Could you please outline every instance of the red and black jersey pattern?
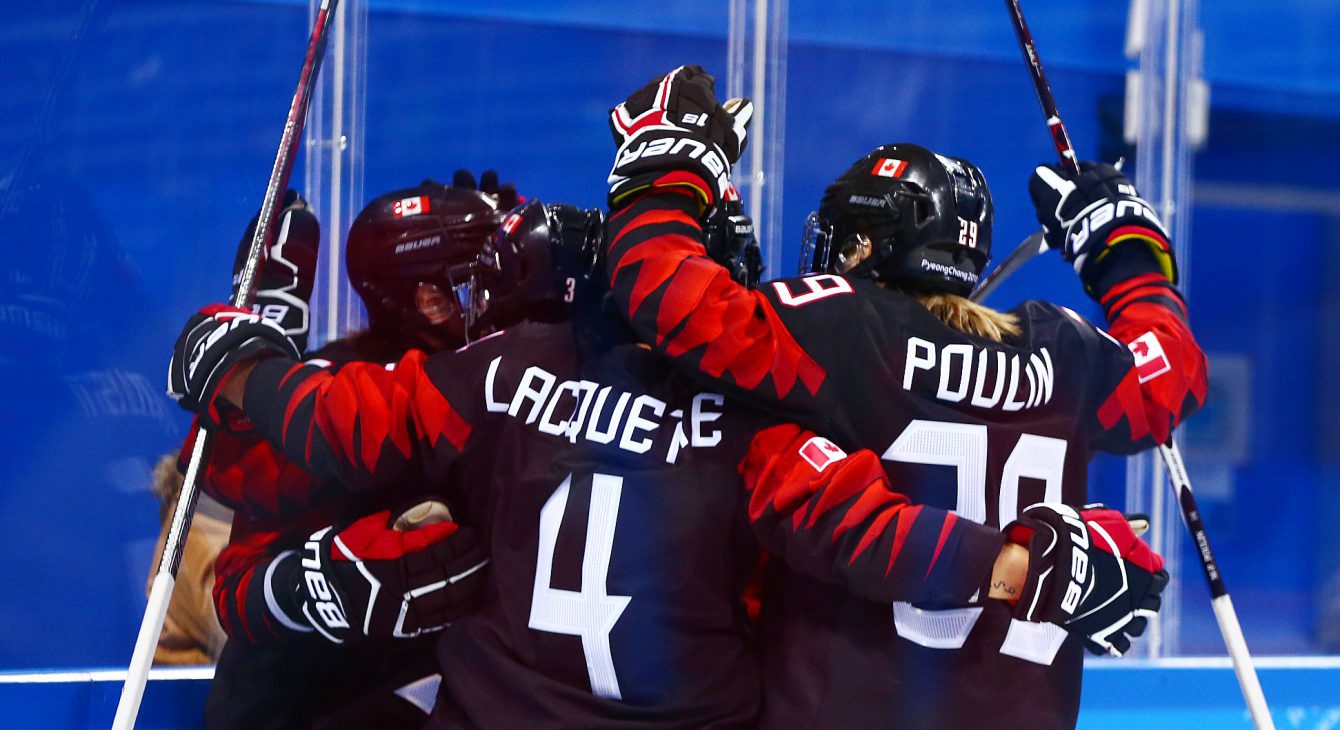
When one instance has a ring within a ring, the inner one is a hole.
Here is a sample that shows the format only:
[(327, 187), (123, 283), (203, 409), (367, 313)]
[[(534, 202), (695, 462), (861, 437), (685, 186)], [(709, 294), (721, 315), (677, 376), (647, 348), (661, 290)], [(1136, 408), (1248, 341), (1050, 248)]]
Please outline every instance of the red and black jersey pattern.
[[(704, 254), (686, 195), (652, 189), (612, 216), (607, 264), (616, 300), (638, 336), (690, 373), (833, 440), (844, 450), (870, 449), (902, 498), (867, 489), (873, 480), (812, 494), (801, 482), (800, 492), (754, 493), (754, 505), (792, 504), (797, 511), (785, 516), (818, 529), (763, 538), (822, 548), (819, 539), (849, 541), (847, 575), (819, 559), (797, 570), (772, 560), (763, 607), (766, 727), (1072, 727), (1078, 710), (1082, 648), (1077, 640), (1016, 623), (1003, 602), (979, 599), (968, 608), (939, 602), (983, 581), (982, 562), (962, 561), (979, 572), (949, 579), (941, 572), (962, 524), (998, 529), (1031, 503), (1056, 500), (1078, 508), (1087, 502), (1087, 465), (1095, 449), (1125, 454), (1150, 446), (1199, 406), (1205, 391), (1203, 356), (1185, 324), (1185, 309), (1175, 288), (1135, 273), (1103, 291), (1113, 325), (1111, 335), (1066, 309), (1035, 300), (1014, 308), (1023, 335), (1001, 343), (951, 329), (912, 297), (865, 279), (823, 274), (767, 283), (752, 291), (735, 283)], [(860, 597), (857, 578), (878, 577), (876, 567), (888, 571), (889, 587), (926, 596), (883, 605)], [(821, 580), (846, 581), (853, 591), (835, 591)], [(920, 566), (924, 583), (915, 583), (912, 566)]]
[(299, 635), (312, 633), (310, 628), (286, 623), (274, 611), (275, 597), (267, 584), (266, 573), (272, 563), (285, 551), (299, 549), (307, 535), (324, 525), (331, 515), (339, 513), (333, 506), (311, 510), (301, 517), (272, 520), (251, 517), (242, 511), (236, 511), (229, 544), (220, 554), (215, 563), (215, 583), (213, 593), (216, 611), (223, 629), (233, 639), (256, 645), (287, 641)]
[(256, 365), (247, 384), (246, 400), (282, 404), (279, 408), (246, 409), (257, 429), (282, 446), (287, 458), (322, 479), (337, 479), (353, 490), (375, 490), (414, 479), (420, 462), (419, 452), (460, 452), (473, 429), (428, 378), (422, 366), (427, 356), (422, 351), (412, 350), (396, 364), (348, 363), (335, 373), (324, 368), (272, 358)]
[(643, 195), (611, 217), (610, 274), (616, 298), (631, 315), (630, 319), (639, 336), (674, 357), (687, 357), (697, 369), (745, 390), (766, 390), (773, 399), (786, 399), (791, 396), (814, 398), (828, 374), (796, 341), (766, 298), (733, 282), (726, 270), (708, 258), (701, 242), (701, 227), (696, 217), (697, 201), (687, 194), (659, 189)]
[[(286, 551), (300, 549), (309, 534), (326, 525), (342, 523), (398, 502), (405, 489), (388, 489), (372, 495), (352, 493), (350, 487), (329, 476), (318, 478), (256, 430), (239, 431), (219, 430), (211, 436), (211, 452), (203, 470), (201, 489), (236, 512), (231, 540), (216, 562), (215, 603), (221, 624), (230, 637), (253, 645), (289, 640), (305, 631), (284, 624), (273, 612), (273, 596), (267, 598), (264, 577), (271, 563)], [(331, 374), (361, 355), (356, 348), (340, 340), (310, 355), (307, 371)], [(371, 369), (384, 371), (384, 365), (368, 365)], [(284, 411), (291, 418), (295, 410)], [(340, 390), (346, 400), (351, 395)]]
[[(264, 520), (293, 518), (302, 514), (312, 505), (334, 496), (343, 490), (331, 482), (321, 483), (286, 458), (275, 445), (253, 431), (237, 432), (220, 429), (213, 432), (210, 441), (210, 453), (202, 471), (200, 488), (206, 494), (232, 509)], [(184, 471), (197, 431), (193, 426), (182, 451), (180, 468)]]
[(1102, 294), (1100, 300), (1109, 321), (1109, 333), (1128, 347), (1135, 362), (1117, 386), (1098, 407), (1097, 416), (1104, 431), (1121, 433), (1110, 449), (1121, 452), (1167, 442), (1173, 429), (1187, 416), (1198, 410), (1204, 403), (1208, 389), (1206, 357), (1196, 342), (1188, 324), (1186, 306), (1176, 289), (1161, 273), (1144, 273), (1121, 282)]
[(787, 567), (873, 600), (914, 602), (935, 605), (967, 605), (985, 584), (1004, 539), (999, 531), (960, 518), (953, 512), (910, 502), (908, 496), (893, 489), (876, 453), (864, 449), (848, 455), (830, 441), (793, 424), (781, 424), (758, 432), (740, 469), (749, 496), (749, 516), (755, 534), (766, 549), (784, 558)]

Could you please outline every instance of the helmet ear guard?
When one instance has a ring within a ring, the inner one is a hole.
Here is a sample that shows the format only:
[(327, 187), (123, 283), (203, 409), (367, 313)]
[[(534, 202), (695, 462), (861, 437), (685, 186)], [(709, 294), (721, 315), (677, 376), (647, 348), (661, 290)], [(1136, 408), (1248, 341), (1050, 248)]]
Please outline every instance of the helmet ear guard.
[(533, 198), (508, 214), (494, 236), (486, 243), (473, 267), (469, 305), (466, 309), (467, 328), (473, 337), (482, 334), (485, 330), (503, 328), (525, 319), (552, 321), (568, 318), (573, 311), (598, 298), (600, 291), (605, 219), (602, 211), (563, 204), (547, 205)]

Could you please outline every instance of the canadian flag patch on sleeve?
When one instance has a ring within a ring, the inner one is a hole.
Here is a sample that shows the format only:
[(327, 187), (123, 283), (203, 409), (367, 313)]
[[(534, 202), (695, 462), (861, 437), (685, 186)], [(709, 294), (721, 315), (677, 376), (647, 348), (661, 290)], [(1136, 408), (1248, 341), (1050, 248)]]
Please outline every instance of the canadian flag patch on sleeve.
[(1154, 333), (1150, 331), (1133, 340), (1128, 346), (1135, 358), (1135, 363), (1138, 379), (1142, 384), (1171, 370), (1171, 365), (1160, 343)]
[(830, 441), (822, 437), (816, 436), (809, 439), (799, 450), (799, 455), (817, 471), (821, 472), (832, 463), (846, 458), (847, 454), (841, 449)]

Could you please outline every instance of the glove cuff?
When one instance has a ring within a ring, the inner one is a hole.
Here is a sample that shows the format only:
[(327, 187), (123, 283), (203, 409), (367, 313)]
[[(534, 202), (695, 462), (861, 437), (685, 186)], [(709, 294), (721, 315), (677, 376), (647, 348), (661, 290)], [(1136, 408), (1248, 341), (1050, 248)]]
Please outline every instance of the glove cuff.
[(608, 203), (612, 211), (619, 208), (640, 192), (653, 187), (676, 187), (690, 190), (706, 208), (725, 196), (730, 183), (730, 164), (721, 149), (709, 139), (683, 130), (659, 128), (646, 130), (627, 140), (620, 148), (607, 181), (610, 185)]
[[(1080, 273), (1086, 291), (1092, 298), (1101, 303), (1113, 289), (1126, 282), (1142, 276), (1154, 275), (1176, 286), (1178, 275), (1175, 261), (1169, 249), (1159, 247), (1158, 241), (1167, 242), (1156, 231), (1141, 227), (1139, 232), (1130, 232), (1117, 241), (1109, 244), (1097, 253), (1094, 259), (1086, 262)], [(1114, 231), (1114, 236), (1120, 231), (1130, 227)]]

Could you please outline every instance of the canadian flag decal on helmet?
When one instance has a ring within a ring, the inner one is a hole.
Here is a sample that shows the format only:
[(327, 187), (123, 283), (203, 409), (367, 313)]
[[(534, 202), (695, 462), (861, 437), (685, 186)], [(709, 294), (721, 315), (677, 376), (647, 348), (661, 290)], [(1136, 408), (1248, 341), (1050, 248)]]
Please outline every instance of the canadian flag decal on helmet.
[(871, 174), (876, 176), (892, 178), (899, 178), (908, 166), (906, 161), (890, 158), (879, 158), (872, 171)]
[(413, 216), (429, 212), (430, 208), (429, 198), (426, 196), (418, 196), (402, 199), (397, 201), (393, 204), (392, 213), (394, 217), (399, 218)]

